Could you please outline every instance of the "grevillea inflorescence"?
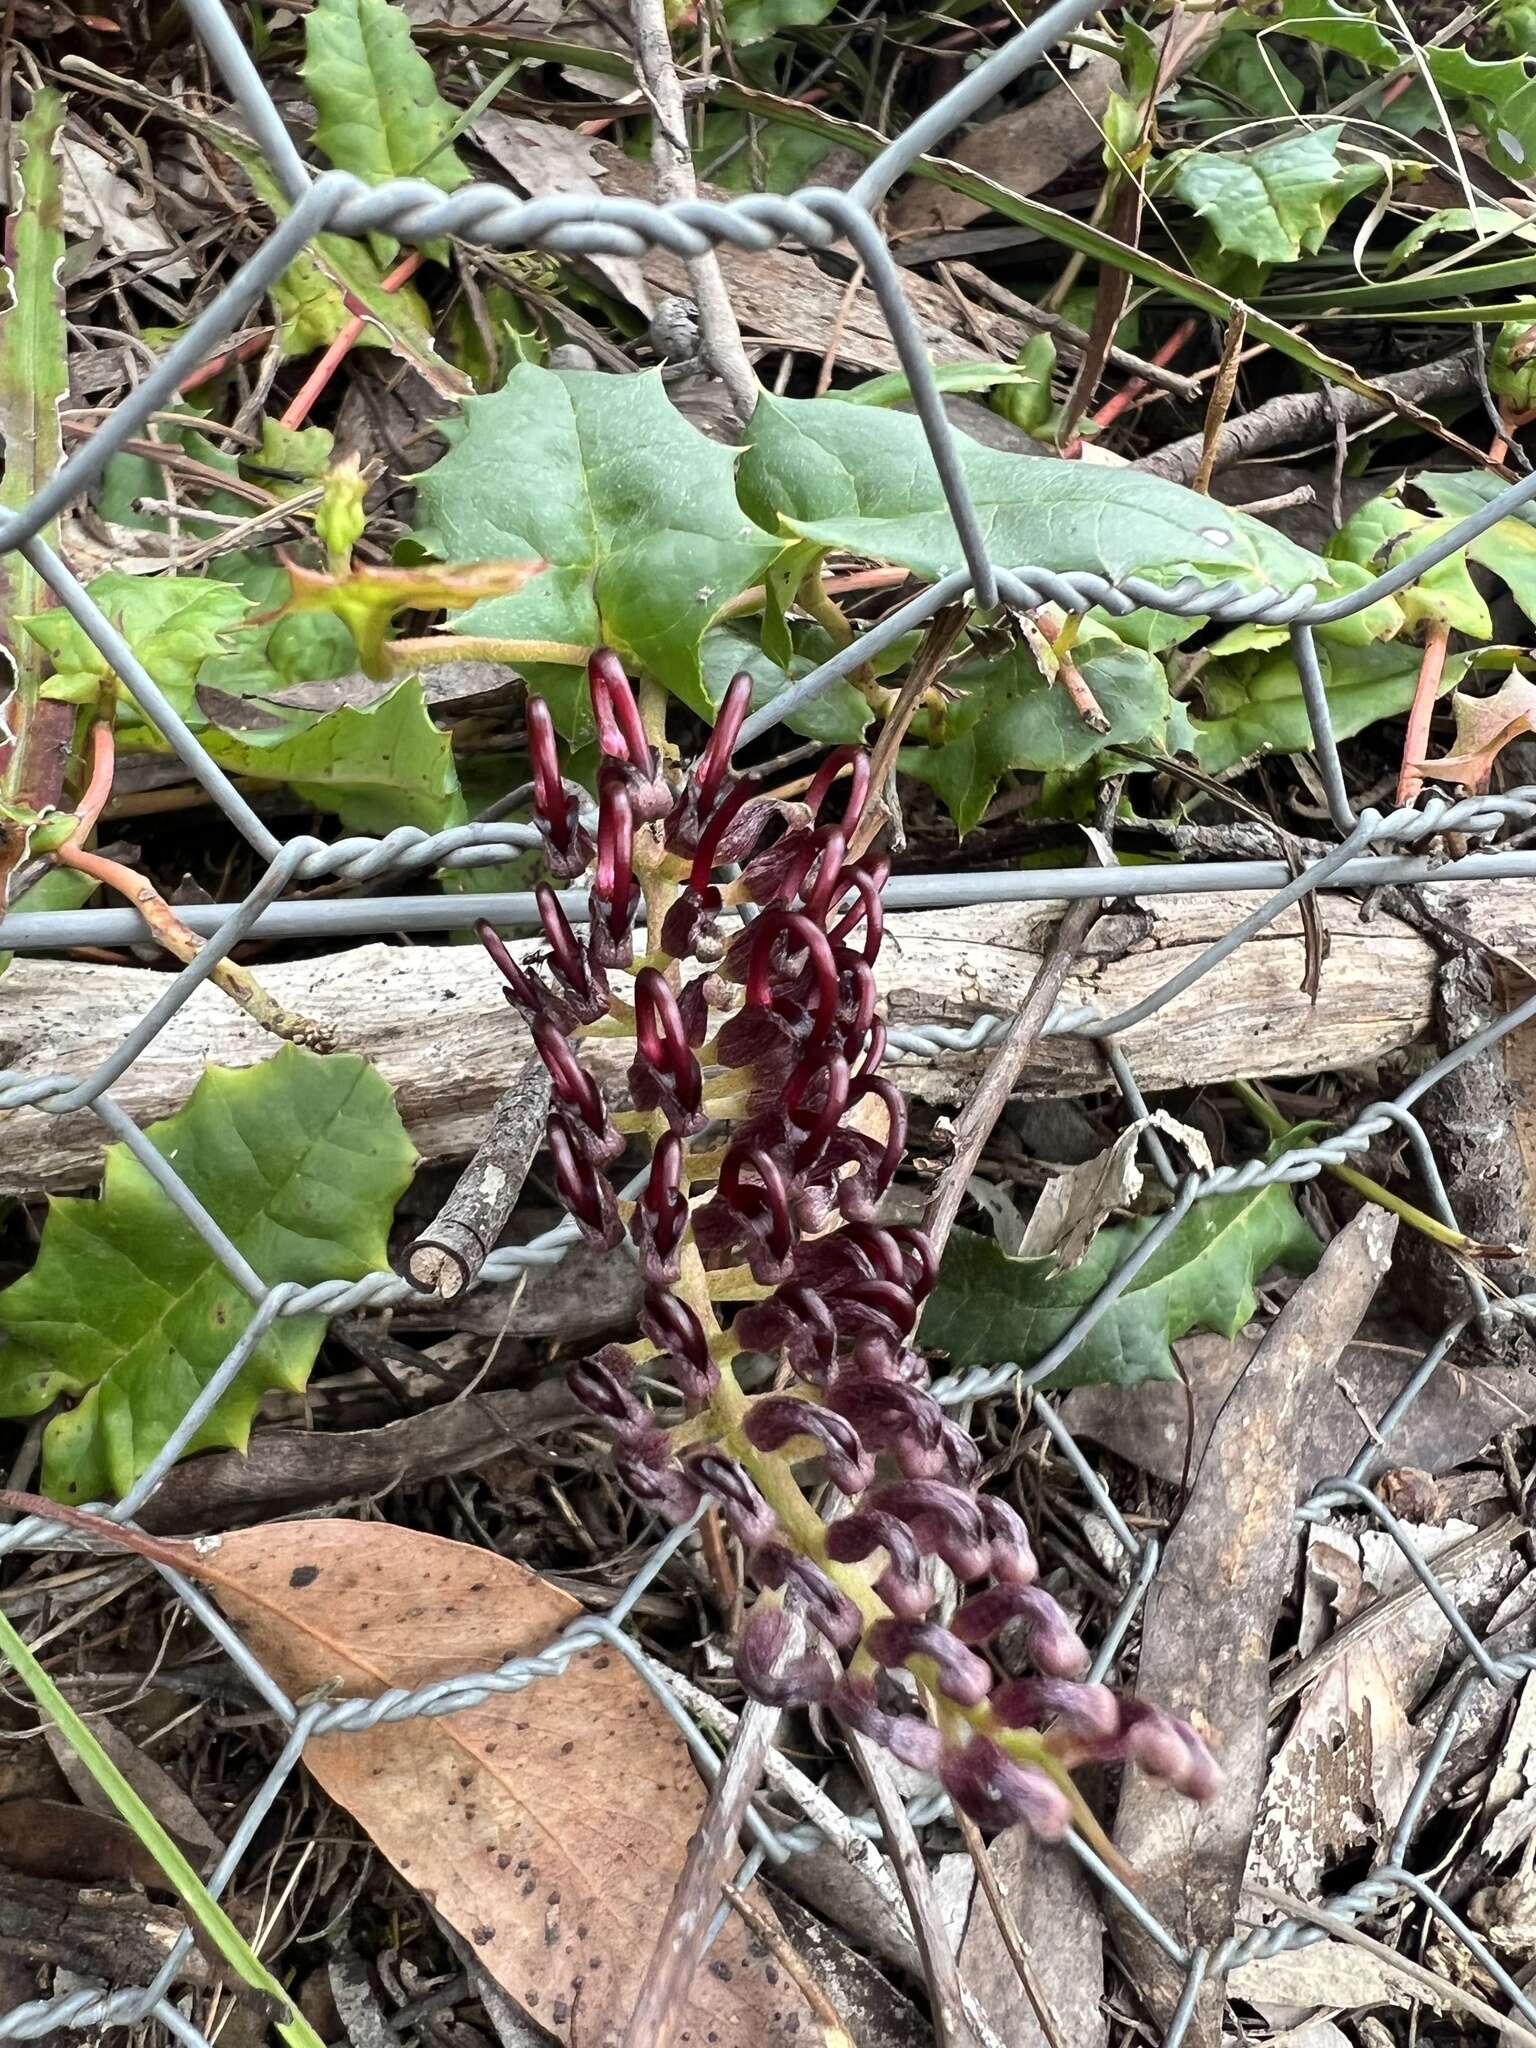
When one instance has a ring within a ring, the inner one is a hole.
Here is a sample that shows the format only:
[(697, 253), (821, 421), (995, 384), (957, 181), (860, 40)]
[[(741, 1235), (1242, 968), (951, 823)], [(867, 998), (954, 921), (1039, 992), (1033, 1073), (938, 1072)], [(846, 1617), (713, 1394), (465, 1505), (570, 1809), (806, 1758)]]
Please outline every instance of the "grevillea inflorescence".
[[(979, 1453), (933, 1398), (913, 1335), (937, 1270), (922, 1232), (880, 1220), (880, 1204), (905, 1153), (906, 1105), (886, 1074), (875, 981), (887, 863), (849, 852), (869, 793), (869, 759), (851, 746), (830, 754), (797, 800), (770, 794), (730, 764), (752, 689), (744, 674), (730, 684), (708, 746), (687, 775), (667, 769), (616, 656), (600, 649), (588, 671), (600, 760), (595, 837), (583, 824), (583, 799), (562, 782), (549, 710), (533, 699), (527, 719), (537, 808), (551, 875), (568, 882), (593, 867), (584, 940), (547, 883), (536, 892), (547, 950), (521, 965), (486, 925), (479, 930), (551, 1076), (548, 1148), (562, 1201), (590, 1244), (609, 1250), (631, 1237), (644, 1282), (640, 1343), (609, 1346), (570, 1369), (570, 1386), (613, 1436), (617, 1469), (639, 1502), (673, 1520), (710, 1498), (744, 1551), (759, 1592), (736, 1645), (737, 1671), (747, 1692), (774, 1705), (825, 1704), (843, 1723), (939, 1778), (962, 1809), (990, 1828), (1021, 1820), (1053, 1839), (1082, 1811), (1069, 1772), (1086, 1760), (1131, 1761), (1197, 1799), (1214, 1790), (1216, 1769), (1196, 1733), (1167, 1712), (1084, 1680), (1090, 1657), (1066, 1614), (1041, 1584), (1026, 1526), (1002, 1499), (976, 1489)], [(628, 1110), (613, 1114), (581, 1056), (584, 1039), (632, 1034)], [(649, 1172), (626, 1216), (608, 1172), (635, 1136), (651, 1143)], [(986, 1647), (1012, 1628), (1037, 1676), (1001, 1680)], [(643, 1377), (671, 1382), (684, 1416), (665, 1428), (639, 1388)], [(945, 1623), (929, 1560), (947, 1565), (963, 1596)], [(649, 951), (637, 956), (635, 930), (643, 902)], [(633, 977), (627, 998), (609, 980), (620, 970)]]

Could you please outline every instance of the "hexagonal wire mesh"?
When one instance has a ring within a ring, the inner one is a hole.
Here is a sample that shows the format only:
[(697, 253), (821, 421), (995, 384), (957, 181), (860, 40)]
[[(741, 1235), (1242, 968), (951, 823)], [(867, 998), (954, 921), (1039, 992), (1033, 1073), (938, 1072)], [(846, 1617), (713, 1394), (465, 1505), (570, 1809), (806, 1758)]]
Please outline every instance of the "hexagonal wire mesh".
[[(1536, 787), (1454, 803), (1438, 797), (1387, 813), (1352, 810), (1339, 762), (1312, 631), (1401, 588), (1536, 497), (1534, 472), (1421, 552), (1346, 597), (1185, 579), (1173, 587), (994, 561), (987, 550), (926, 354), (873, 211), (902, 172), (1093, 12), (1093, 0), (1058, 0), (875, 157), (852, 188), (664, 206), (584, 195), (523, 201), (488, 183), (444, 195), (419, 179), (368, 188), (345, 174), (310, 175), (219, 0), (185, 0), (189, 15), (292, 206), (285, 218), (123, 404), (23, 511), (0, 520), (0, 551), (16, 549), (46, 581), (267, 870), (242, 902), (187, 913), (210, 940), (106, 1059), (87, 1076), (0, 1074), (0, 1110), (93, 1111), (110, 1137), (127, 1145), (255, 1306), (250, 1324), (130, 1495), (100, 1513), (131, 1521), (277, 1317), (387, 1307), (409, 1291), (389, 1273), (309, 1287), (267, 1283), (112, 1098), (111, 1088), (220, 960), (247, 934), (335, 936), (460, 927), (479, 914), (501, 923), (529, 922), (530, 898), (515, 894), (279, 902), (291, 884), (486, 866), (538, 841), (532, 828), (506, 822), (368, 838), (276, 840), (200, 744), (42, 534), (49, 521), (99, 479), (106, 465), (316, 234), (383, 231), (411, 243), (454, 232), (491, 246), (632, 256), (655, 244), (686, 257), (722, 243), (759, 251), (791, 237), (811, 249), (850, 243), (884, 311), (931, 447), (966, 565), (896, 610), (746, 723), (748, 738), (954, 600), (1164, 613), (1288, 625), (1337, 844), (1291, 876), (1279, 863), (1212, 863), (1159, 870), (1160, 890), (1252, 890), (1261, 905), (1134, 1008), (1107, 1019), (1080, 1005), (1058, 1003), (1046, 1029), (1099, 1041), (1133, 1117), (1146, 1111), (1117, 1035), (1165, 1006), (1303, 897), (1319, 889), (1536, 876), (1536, 852), (1497, 851), (1498, 834), (1536, 819)], [(1060, 1340), (1026, 1372), (1008, 1364), (936, 1382), (938, 1399), (954, 1406), (1006, 1391), (1025, 1402), (1075, 1473), (1125, 1554), (1129, 1587), (1094, 1659), (1093, 1678), (1107, 1673), (1159, 1565), (1157, 1539), (1133, 1533), (1059, 1417), (1033, 1392), (1076, 1348), (1199, 1200), (1277, 1182), (1301, 1183), (1357, 1154), (1393, 1126), (1406, 1138), (1443, 1220), (1455, 1222), (1414, 1104), (1446, 1074), (1536, 1014), (1535, 996), (1323, 1144), (1181, 1178), (1154, 1140), (1148, 1154), (1172, 1195), (1169, 1207)], [(687, 1524), (660, 1543), (607, 1618), (583, 1617), (538, 1654), (406, 1692), (295, 1706), (195, 1585), (164, 1569), (175, 1595), (220, 1644), (288, 1732), (280, 1755), (234, 1831), (208, 1885), (221, 1894), (314, 1734), (452, 1711), (559, 1677), (577, 1653), (604, 1642), (629, 1660), (674, 1719), (707, 1778), (718, 1768), (715, 1752), (624, 1626), (638, 1599), (691, 1531)], [(1433, 1343), (1344, 1476), (1324, 1482), (1298, 1512), (1303, 1522), (1345, 1505), (1380, 1525), (1441, 1611), (1470, 1668), (1427, 1754), (1384, 1859), (1329, 1908), (1350, 1921), (1412, 1896), (1467, 1949), (1529, 2025), (1536, 2007), (1473, 1930), (1406, 1862), (1431, 1788), (1476, 1691), (1536, 1671), (1536, 1651), (1494, 1657), (1366, 1481), (1385, 1441), (1467, 1328), (1490, 1313), (1532, 1316), (1536, 1296), (1489, 1304), (1474, 1284), (1468, 1310)], [(35, 2039), (57, 2028), (156, 2021), (193, 2048), (208, 2044), (167, 1994), (192, 1937), (185, 1937), (148, 1986), (83, 1988), (0, 2014), (0, 2038)], [(1074, 1836), (1069, 1846), (1186, 1978), (1165, 2041), (1181, 2041), (1201, 1985), (1243, 1962), (1324, 1939), (1321, 1928), (1292, 1919), (1191, 1952)], [(1148, 869), (896, 877), (890, 907), (1147, 893)], [(12, 915), (3, 926), (7, 948), (36, 951), (138, 939), (144, 929), (130, 910)], [(814, 1820), (787, 1829), (755, 1810), (739, 1884), (819, 1840)], [(980, 1049), (1007, 1025), (984, 1015), (964, 1031), (938, 1026), (892, 1034), (907, 1059)], [(482, 1277), (491, 1284), (561, 1259), (578, 1234), (568, 1224), (493, 1254)], [(81, 1543), (80, 1535), (38, 1516), (4, 1528), (0, 1551)], [(1412, 851), (1453, 832), (1479, 849), (1437, 862)], [(918, 1823), (947, 1809), (937, 1793), (912, 1806)]]

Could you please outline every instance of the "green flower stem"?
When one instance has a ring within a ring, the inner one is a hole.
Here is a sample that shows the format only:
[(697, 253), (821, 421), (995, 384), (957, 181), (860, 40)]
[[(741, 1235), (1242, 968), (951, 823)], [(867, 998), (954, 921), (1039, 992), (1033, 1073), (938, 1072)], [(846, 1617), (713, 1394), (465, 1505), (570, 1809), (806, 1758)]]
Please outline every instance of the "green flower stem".
[[(1476, 1242), (1352, 1167), (1336, 1165), (1325, 1170), (1371, 1202), (1397, 1215), (1401, 1220), (1436, 1243), (1473, 1258), (1480, 1249)], [(1291, 1127), (1261, 1092), (1245, 1081), (1235, 1080), (1229, 1085), (1271, 1138), (1284, 1138)]]
[(181, 1851), (105, 1752), (88, 1726), (67, 1702), (4, 1613), (0, 1611), (0, 1649), (23, 1680), (43, 1713), (54, 1723), (117, 1812), (153, 1858), (192, 1919), (217, 1952), (244, 1982), (273, 2000), (286, 2017), (274, 2021), (279, 2035), (293, 2048), (325, 2048), (323, 2043), (203, 1884)]

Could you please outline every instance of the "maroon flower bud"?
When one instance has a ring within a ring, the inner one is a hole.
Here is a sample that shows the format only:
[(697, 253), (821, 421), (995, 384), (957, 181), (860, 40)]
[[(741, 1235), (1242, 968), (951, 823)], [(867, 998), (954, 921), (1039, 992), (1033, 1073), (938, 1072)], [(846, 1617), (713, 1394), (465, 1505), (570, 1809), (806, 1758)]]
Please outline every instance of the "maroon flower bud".
[(753, 689), (752, 676), (746, 671), (739, 671), (732, 679), (720, 704), (711, 736), (695, 767), (690, 783), (704, 809), (711, 808), (730, 766), (741, 728), (750, 706)]
[(527, 746), (535, 788), (535, 809), (545, 843), (546, 861), (551, 873), (562, 879), (571, 879), (583, 873), (592, 856), (593, 840), (580, 823), (580, 799), (563, 787), (553, 722), (547, 703), (540, 697), (529, 697), (525, 715)]
[[(609, 1346), (595, 1356), (572, 1363), (566, 1371), (567, 1385), (575, 1398), (606, 1423), (621, 1440), (641, 1439), (654, 1427), (650, 1410), (633, 1392), (627, 1382), (631, 1360), (620, 1346)], [(618, 1367), (614, 1355), (623, 1360), (622, 1368)]]
[(1038, 1579), (1038, 1568), (1026, 1526), (1020, 1516), (1006, 1503), (993, 1494), (983, 1494), (977, 1499), (991, 1543), (990, 1571), (995, 1578), (1008, 1583), (1031, 1585)]
[[(898, 1381), (839, 1374), (834, 1379), (828, 1394), (829, 1405), (851, 1422), (867, 1446), (876, 1450), (897, 1450), (917, 1463), (937, 1465), (942, 1438), (944, 1414), (932, 1397), (917, 1387)], [(919, 1477), (937, 1477), (937, 1470), (911, 1475)]]
[[(774, 1284), (787, 1275), (795, 1240), (786, 1180), (776, 1161), (766, 1151), (733, 1145), (722, 1164), (715, 1197), (698, 1219), (705, 1228), (698, 1241), (718, 1250), (744, 1245), (753, 1276), (762, 1284)], [(743, 1178), (749, 1168), (754, 1179)]]
[(794, 1151), (795, 1170), (806, 1171), (817, 1159), (847, 1109), (851, 1079), (847, 1063), (840, 1053), (817, 1050), (799, 1062), (784, 1085), (782, 1093), (783, 1114), (804, 1134)]
[(1116, 1743), (1122, 1731), (1122, 1708), (1114, 1693), (1106, 1686), (1042, 1677), (1029, 1677), (1006, 1682), (993, 1693), (991, 1703), (992, 1718), (1006, 1727), (1039, 1729), (1055, 1722), (1097, 1756)]
[(674, 1522), (685, 1520), (698, 1505), (699, 1491), (688, 1476), (672, 1467), (657, 1465), (644, 1456), (621, 1450), (615, 1454), (615, 1469), (622, 1482), (640, 1504), (664, 1519)]
[(843, 1676), (827, 1700), (832, 1711), (847, 1728), (881, 1745), (914, 1769), (936, 1774), (943, 1754), (943, 1737), (931, 1724), (910, 1713), (890, 1713), (880, 1706), (874, 1686), (868, 1679)]
[(1071, 1828), (1072, 1811), (1066, 1796), (1042, 1770), (1014, 1763), (996, 1742), (975, 1734), (961, 1748), (946, 1750), (938, 1775), (956, 1805), (985, 1830), (996, 1831), (1019, 1823), (1027, 1826), (1041, 1839), (1048, 1842), (1060, 1841)]
[(676, 960), (695, 958), (711, 963), (721, 958), (724, 948), (719, 930), (718, 919), (722, 899), (718, 888), (711, 886), (701, 891), (686, 887), (669, 907), (662, 924), (661, 941), (663, 950)]
[(749, 1474), (740, 1463), (715, 1447), (705, 1447), (687, 1453), (683, 1461), (685, 1469), (700, 1488), (716, 1497), (733, 1533), (748, 1551), (756, 1551), (776, 1537), (778, 1521)]
[(684, 1136), (694, 1135), (708, 1120), (702, 1109), (702, 1072), (688, 1039), (688, 1032), (675, 994), (659, 969), (646, 966), (635, 978), (636, 1056), (628, 1072), (632, 1097), (639, 1109), (662, 1109), (672, 1129)]
[(810, 982), (808, 997), (816, 1006), (810, 1037), (817, 1044), (828, 1038), (835, 1020), (838, 997), (838, 972), (832, 951), (822, 930), (803, 913), (781, 909), (764, 911), (748, 928), (746, 999), (748, 1007), (771, 1007), (782, 1015), (786, 1007), (798, 1012), (804, 1007), (798, 997), (784, 993), (786, 983), (802, 974), (797, 956), (803, 953)]
[(798, 1588), (805, 1605), (806, 1619), (838, 1649), (849, 1650), (860, 1640), (861, 1620), (858, 1608), (815, 1563), (777, 1542), (764, 1546), (753, 1560), (754, 1573), (761, 1584), (773, 1590), (791, 1584)]
[(621, 783), (610, 779), (603, 783), (599, 815), (596, 868), (590, 895), (591, 930), (588, 950), (590, 960), (599, 968), (628, 966), (633, 957), (632, 934), (642, 895), (633, 873), (635, 817), (629, 793)]
[(845, 768), (851, 770), (842, 823), (843, 832), (850, 835), (858, 822), (867, 799), (871, 773), (870, 758), (863, 748), (846, 744), (829, 754), (820, 765), (806, 793), (804, 803), (813, 821)]
[(791, 1281), (780, 1286), (772, 1297), (739, 1311), (732, 1328), (744, 1348), (773, 1355), (784, 1348), (791, 1368), (801, 1377), (819, 1384), (833, 1366), (837, 1332), (824, 1300), (814, 1291)]
[(681, 1186), (685, 1155), (682, 1141), (669, 1129), (658, 1142), (645, 1188), (633, 1214), (629, 1234), (640, 1249), (642, 1273), (649, 1287), (669, 1287), (679, 1278), (682, 1240), (688, 1224), (689, 1207)]
[(799, 1054), (801, 1044), (792, 1020), (769, 1008), (745, 1007), (724, 1021), (716, 1039), (718, 1061), (724, 1067), (751, 1070), (760, 1082), (787, 1076)]
[(1042, 1588), (1014, 1583), (995, 1587), (969, 1598), (956, 1612), (951, 1623), (957, 1638), (967, 1643), (989, 1642), (1005, 1625), (1016, 1622), (1022, 1625), (1027, 1653), (1040, 1670), (1050, 1677), (1066, 1679), (1078, 1678), (1089, 1665), (1090, 1656), (1067, 1615), (1051, 1595)]
[(898, 1090), (888, 1080), (879, 1077), (854, 1081), (849, 1098), (854, 1108), (866, 1097), (874, 1094), (887, 1110), (887, 1133), (882, 1142), (858, 1130), (843, 1130), (828, 1144), (824, 1157), (836, 1166), (853, 1165), (856, 1171), (838, 1182), (838, 1202), (843, 1214), (854, 1220), (873, 1220), (878, 1205), (904, 1155), (907, 1129), (907, 1108)]
[(580, 1157), (560, 1116), (552, 1115), (546, 1126), (546, 1142), (554, 1169), (557, 1188), (563, 1204), (579, 1226), (585, 1239), (597, 1249), (611, 1250), (622, 1240), (623, 1228), (613, 1192), (602, 1172), (591, 1161)]
[(824, 925), (833, 905), (844, 891), (846, 837), (836, 826), (817, 831), (811, 838), (809, 864), (800, 885), (803, 911), (819, 925)]
[(562, 1033), (568, 1032), (579, 1021), (571, 1007), (551, 990), (534, 980), (511, 954), (504, 942), (487, 920), (477, 920), (473, 928), (507, 985), (503, 992), (508, 1002), (528, 1020), (542, 1014)]
[(864, 1646), (879, 1664), (900, 1667), (916, 1656), (928, 1660), (935, 1668), (937, 1690), (962, 1707), (978, 1707), (991, 1690), (992, 1673), (986, 1662), (964, 1647), (950, 1631), (933, 1622), (890, 1619), (877, 1622), (865, 1635)]
[(781, 1609), (757, 1607), (745, 1622), (736, 1645), (734, 1669), (746, 1693), (768, 1705), (789, 1708), (811, 1705), (827, 1699), (837, 1677), (825, 1654), (814, 1644), (784, 1660), (784, 1652), (791, 1635), (790, 1621)]
[(892, 1228), (887, 1234), (902, 1256), (902, 1278), (910, 1293), (920, 1302), (930, 1292), (937, 1279), (938, 1267), (931, 1240), (924, 1232), (914, 1227), (902, 1225)]
[(654, 1288), (648, 1290), (638, 1319), (644, 1335), (657, 1346), (662, 1367), (670, 1370), (675, 1382), (691, 1406), (702, 1406), (708, 1401), (719, 1381), (719, 1371), (711, 1355), (703, 1327), (693, 1309), (676, 1296)]
[[(925, 1478), (932, 1476), (947, 1477), (952, 1483), (969, 1488), (974, 1484), (981, 1470), (981, 1453), (971, 1438), (954, 1422), (946, 1418), (942, 1426), (940, 1452), (942, 1467), (937, 1475), (913, 1470), (908, 1476)], [(902, 1462), (901, 1449), (897, 1447), (898, 1462)]]
[(606, 758), (629, 771), (624, 778), (637, 821), (650, 822), (666, 816), (673, 806), (673, 795), (661, 775), (657, 758), (651, 750), (628, 677), (612, 649), (598, 648), (588, 662), (588, 681), (599, 745)]
[[(548, 1071), (557, 1108), (569, 1114), (568, 1134), (588, 1162), (595, 1165), (616, 1159), (624, 1149), (623, 1138), (609, 1122), (605, 1103), (594, 1079), (581, 1064), (570, 1044), (547, 1017), (536, 1016), (529, 1028), (535, 1048)], [(584, 1135), (577, 1134), (578, 1123)]]
[(874, 1475), (873, 1461), (865, 1453), (856, 1432), (841, 1416), (800, 1397), (772, 1395), (762, 1397), (751, 1406), (743, 1426), (746, 1437), (757, 1449), (776, 1453), (798, 1439), (808, 1439), (818, 1446), (829, 1480), (844, 1494), (853, 1498), (869, 1487)]
[(984, 1525), (974, 1498), (958, 1487), (939, 1480), (908, 1480), (883, 1487), (868, 1498), (868, 1507), (891, 1513), (908, 1525), (923, 1552), (940, 1556), (963, 1582), (976, 1578), (986, 1569), (990, 1552)]
[(858, 1563), (879, 1549), (885, 1551), (889, 1563), (874, 1584), (874, 1590), (899, 1619), (919, 1621), (927, 1616), (933, 1597), (918, 1546), (908, 1526), (888, 1514), (867, 1510), (850, 1514), (830, 1524), (826, 1538), (827, 1555), (835, 1562)]
[(1153, 1776), (1163, 1779), (1176, 1791), (1202, 1802), (1213, 1798), (1222, 1786), (1222, 1775), (1204, 1742), (1188, 1723), (1162, 1709), (1138, 1702), (1122, 1702), (1124, 1729), (1119, 1746), (1120, 1753)]
[(545, 882), (535, 888), (535, 899), (549, 948), (549, 963), (564, 985), (568, 1002), (581, 1022), (589, 1023), (607, 1014), (610, 996), (600, 968), (594, 965), (586, 949), (578, 942), (555, 893)]
[(882, 892), (889, 873), (889, 863), (883, 859), (873, 865), (855, 864), (844, 869), (843, 882), (857, 891), (857, 900), (828, 931), (829, 942), (840, 952), (848, 950), (847, 942), (862, 923), (864, 930), (862, 958), (867, 967), (873, 968), (883, 937), (883, 905)]

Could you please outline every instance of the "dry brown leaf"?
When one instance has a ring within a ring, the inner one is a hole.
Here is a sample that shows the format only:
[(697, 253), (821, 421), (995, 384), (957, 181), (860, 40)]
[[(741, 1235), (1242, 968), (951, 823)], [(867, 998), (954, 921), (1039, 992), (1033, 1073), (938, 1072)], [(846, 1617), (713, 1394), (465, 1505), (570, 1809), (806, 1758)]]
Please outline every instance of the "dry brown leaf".
[[(393, 1865), (467, 1941), (493, 1978), (560, 2040), (597, 2048), (621, 2036), (704, 1801), (704, 1791), (676, 1727), (622, 1655), (602, 1647), (575, 1658), (563, 1676), (455, 1713), (311, 1739), (304, 1760), (325, 1791), (354, 1816)], [(513, 1560), (416, 1531), (338, 1520), (289, 1523), (226, 1536), (204, 1566), (231, 1621), (291, 1695), (373, 1695), (395, 1686), (410, 1688), (538, 1651), (583, 1611), (577, 1603)], [(823, 2038), (808, 2009), (778, 1971), (770, 1973), (733, 1920), (711, 1949), (674, 2036), (680, 2048), (808, 2048)]]
[(1421, 764), (1423, 775), (1479, 792), (1487, 788), (1494, 764), (1503, 747), (1536, 728), (1536, 684), (1513, 670), (1496, 692), (1480, 698), (1458, 690), (1453, 692), (1450, 700), (1455, 719), (1455, 741), (1450, 755)]

